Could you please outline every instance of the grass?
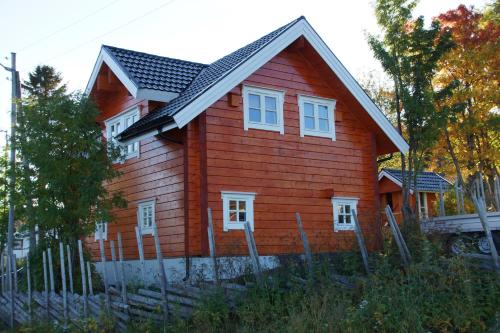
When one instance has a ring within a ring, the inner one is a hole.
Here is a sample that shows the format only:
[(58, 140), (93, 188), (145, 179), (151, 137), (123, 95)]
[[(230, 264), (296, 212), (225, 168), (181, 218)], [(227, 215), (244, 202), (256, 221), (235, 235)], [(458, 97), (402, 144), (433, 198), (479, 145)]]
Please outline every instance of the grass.
[[(247, 332), (500, 332), (500, 278), (491, 271), (483, 270), (467, 259), (445, 255), (438, 242), (434, 243), (425, 238), (410, 241), (413, 258), (413, 264), (407, 269), (400, 268), (398, 252), (390, 243), (382, 253), (373, 254), (370, 259), (375, 271), (369, 277), (363, 273), (359, 253), (347, 254), (331, 257), (315, 257), (315, 276), (303, 283), (306, 276), (302, 263), (292, 260), (282, 267), (267, 275), (264, 288), (255, 284), (243, 296), (236, 300), (236, 305), (232, 308), (227, 304), (224, 293), (220, 290), (205, 296), (188, 321), (173, 317), (165, 329), (149, 321), (131, 324), (127, 332)], [(18, 332), (59, 332), (53, 328), (44, 326), (22, 328)], [(345, 283), (340, 283), (333, 273), (347, 275), (352, 283), (351, 288), (347, 288)], [(111, 330), (101, 325), (89, 325), (89, 332), (110, 332)]]

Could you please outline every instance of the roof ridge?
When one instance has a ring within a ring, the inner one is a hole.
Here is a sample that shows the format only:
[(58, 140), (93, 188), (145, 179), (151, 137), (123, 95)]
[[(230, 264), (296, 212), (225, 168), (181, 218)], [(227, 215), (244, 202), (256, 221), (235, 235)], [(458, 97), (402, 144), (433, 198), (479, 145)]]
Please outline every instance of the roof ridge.
[(227, 73), (232, 71), (257, 53), (264, 47), (274, 40), (290, 27), (299, 21), (306, 18), (304, 16), (300, 16), (300, 17), (284, 25), (261, 37), (255, 40), (220, 58), (213, 62), (208, 66), (204, 68), (197, 74), (184, 91), (188, 90), (193, 82), (201, 75), (213, 65), (222, 60), (230, 57), (242, 50), (259, 41), (263, 38), (272, 34), (280, 30), (280, 33), (273, 37), (261, 46), (249, 54), (246, 58), (241, 60), (235, 65), (225, 71), (221, 77), (205, 87), (196, 94), (189, 100), (184, 103), (177, 108), (181, 108), (190, 103), (194, 99), (211, 87), (223, 77), (227, 76)]
[(128, 49), (123, 48), (104, 44), (102, 44), (101, 48), (107, 48), (125, 51), (128, 52), (132, 52), (143, 55), (155, 57), (165, 59), (182, 62), (207, 67), (210, 65), (198, 62), (176, 58), (159, 55), (146, 52)]

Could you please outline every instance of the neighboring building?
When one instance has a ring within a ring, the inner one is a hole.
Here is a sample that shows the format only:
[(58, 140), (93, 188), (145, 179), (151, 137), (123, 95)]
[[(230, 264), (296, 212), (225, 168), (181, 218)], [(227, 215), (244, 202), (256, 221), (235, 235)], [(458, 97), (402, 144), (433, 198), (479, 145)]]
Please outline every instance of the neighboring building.
[[(410, 192), (410, 206), (418, 212), (421, 219), (425, 219), (437, 216), (439, 211), (438, 204), (440, 190), (447, 192), (452, 184), (437, 173), (433, 172), (418, 172), (416, 180), (416, 190), (412, 184)], [(398, 222), (402, 222), (402, 215), (401, 210), (403, 202), (402, 189), (402, 174), (401, 170), (383, 168), (379, 175), (379, 183), (380, 201), (382, 210), (389, 204)], [(417, 199), (415, 191), (418, 193)]]
[[(142, 230), (146, 258), (152, 259), (155, 255), (151, 234), (153, 223), (158, 226), (163, 254), (168, 257), (200, 257), (209, 255), (207, 228), (207, 209), (212, 208), (217, 252), (219, 256), (248, 255), (242, 222), (250, 222), (260, 256), (303, 252), (295, 220), (295, 212), (300, 212), (313, 251), (324, 252), (349, 250), (356, 246), (351, 211), (356, 209), (369, 248), (374, 249), (380, 242), (379, 200), (377, 178), (377, 155), (407, 150), (407, 144), (305, 19), (301, 17), (209, 65), (173, 59), (103, 45), (86, 90), (95, 100), (102, 114), (98, 120), (107, 139), (122, 143), (126, 153), (126, 159), (115, 166), (123, 174), (107, 186), (112, 191), (122, 191), (128, 202), (128, 208), (115, 211), (116, 221), (102, 226), (103, 237), (114, 240), (118, 231), (123, 234), (125, 258), (138, 258), (134, 228), (139, 224)], [(214, 42), (223, 42), (223, 38), (214, 37)], [(93, 237), (88, 242), (97, 249)]]

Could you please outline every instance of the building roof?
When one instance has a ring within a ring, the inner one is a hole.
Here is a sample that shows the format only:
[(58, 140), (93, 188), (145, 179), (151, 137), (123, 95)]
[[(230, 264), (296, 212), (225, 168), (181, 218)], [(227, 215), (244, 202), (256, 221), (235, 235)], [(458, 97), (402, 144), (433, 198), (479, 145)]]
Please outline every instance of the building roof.
[(102, 48), (107, 51), (116, 61), (128, 75), (138, 88), (144, 88), (162, 91), (177, 93), (183, 92), (203, 68), (207, 67), (207, 65), (193, 62), (170, 58), (119, 48), (111, 46), (103, 45)]
[[(440, 192), (440, 185), (443, 191), (448, 191), (453, 184), (435, 172), (422, 171), (417, 173), (417, 182), (416, 186), (418, 191), (427, 192)], [(403, 179), (401, 169), (392, 169), (384, 168), (379, 174), (379, 181), (384, 177), (389, 179), (401, 187)], [(411, 189), (414, 190), (413, 181), (411, 184)]]
[(121, 133), (117, 138), (123, 142), (153, 136), (174, 128), (182, 128), (211, 105), (300, 37), (304, 37), (330, 68), (399, 151), (407, 153), (408, 145), (389, 121), (324, 42), (303, 16), (302, 16), (209, 65), (205, 65), (106, 46), (102, 48), (86, 89), (87, 94), (91, 92), (96, 82), (102, 64), (106, 63), (134, 98), (166, 102), (166, 106), (152, 111)]
[(253, 42), (216, 61), (202, 69), (191, 83), (178, 97), (174, 99), (165, 107), (148, 114), (120, 134), (122, 140), (155, 126), (160, 122), (173, 122), (172, 117), (181, 110), (183, 106), (190, 103), (197, 96), (223, 77), (229, 72), (233, 70), (271, 41), (285, 31), (297, 21), (305, 18), (301, 17), (281, 27)]

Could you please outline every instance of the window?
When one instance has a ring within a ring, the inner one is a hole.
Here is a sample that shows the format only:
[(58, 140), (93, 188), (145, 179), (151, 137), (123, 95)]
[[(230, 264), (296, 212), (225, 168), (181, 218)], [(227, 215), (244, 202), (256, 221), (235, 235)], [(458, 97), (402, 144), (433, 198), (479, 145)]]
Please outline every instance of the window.
[(284, 97), (284, 92), (273, 90), (244, 86), (243, 89), (244, 126), (245, 131), (251, 128), (274, 131), (278, 131), (284, 135), (283, 105)]
[(303, 138), (305, 135), (312, 136), (326, 137), (335, 140), (334, 116), (334, 112), (336, 101), (334, 100), (304, 96), (298, 95), (300, 123), (300, 134)]
[(356, 210), (358, 199), (356, 198), (349, 198), (334, 197), (332, 200), (334, 216), (334, 231), (349, 230), (354, 230), (354, 222), (352, 216), (352, 212)]
[(419, 206), (419, 216), (421, 219), (425, 219), (429, 217), (428, 214), (428, 210), (427, 193), (425, 192), (418, 192), (418, 196), (419, 200), (418, 204)]
[(104, 222), (100, 221), (102, 222), (97, 222), (95, 226), (95, 230), (94, 235), (95, 241), (97, 241), (101, 239), (103, 240), (107, 240), (107, 231), (108, 227), (107, 222)]
[(155, 222), (155, 200), (151, 201), (146, 201), (138, 203), (138, 223), (142, 234), (153, 234), (153, 226)]
[(252, 232), (254, 229), (254, 225), (253, 202), (255, 198), (255, 193), (222, 192), (223, 208), (223, 230), (227, 231), (231, 229), (244, 230), (244, 223), (249, 222)]
[[(131, 110), (118, 115), (109, 120), (106, 121), (106, 127), (107, 137), (108, 141), (116, 145), (119, 145), (119, 142), (114, 138), (124, 130), (129, 127), (139, 119), (139, 111), (137, 107)], [(135, 142), (122, 147), (122, 152), (125, 159), (135, 157), (139, 155), (139, 142)]]

